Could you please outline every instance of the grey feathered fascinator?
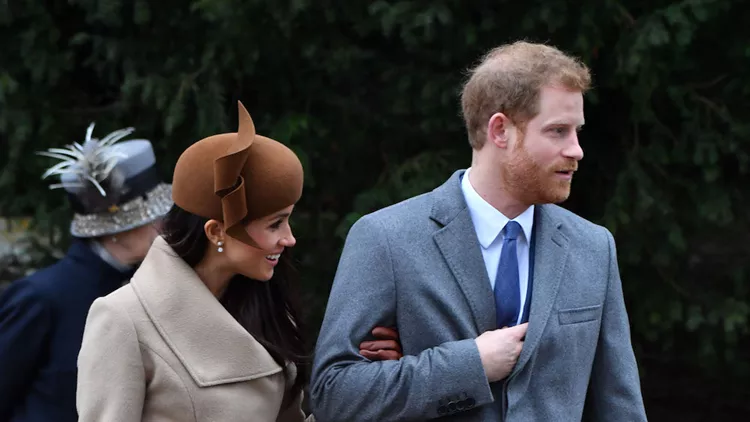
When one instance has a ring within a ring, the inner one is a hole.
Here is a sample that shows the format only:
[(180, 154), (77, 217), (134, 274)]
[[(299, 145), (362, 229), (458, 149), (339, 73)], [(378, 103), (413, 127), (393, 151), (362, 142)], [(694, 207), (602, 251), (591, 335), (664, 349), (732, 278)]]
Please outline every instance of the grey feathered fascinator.
[(65, 188), (70, 191), (76, 192), (78, 199), (87, 209), (93, 212), (106, 210), (110, 206), (117, 203), (125, 178), (121, 170), (117, 169), (118, 161), (127, 157), (124, 153), (112, 147), (115, 143), (133, 132), (133, 128), (120, 129), (109, 134), (101, 140), (91, 137), (96, 123), (91, 123), (87, 130), (85, 139), (82, 145), (76, 142), (66, 148), (51, 148), (44, 152), (37, 152), (41, 155), (62, 160), (42, 174), (43, 179), (55, 175), (61, 177), (61, 182), (49, 186), (50, 189)]
[(75, 214), (70, 233), (78, 237), (95, 237), (122, 232), (151, 222), (165, 214), (172, 205), (170, 185), (162, 183), (159, 178), (152, 146), (148, 140), (142, 139), (119, 142), (135, 130), (131, 127), (117, 130), (100, 139), (92, 137), (95, 124), (91, 123), (86, 132), (85, 140), (81, 143), (75, 142), (63, 148), (52, 148), (36, 153), (60, 161), (44, 172), (43, 179), (58, 175), (60, 182), (49, 185), (50, 189), (65, 189)]

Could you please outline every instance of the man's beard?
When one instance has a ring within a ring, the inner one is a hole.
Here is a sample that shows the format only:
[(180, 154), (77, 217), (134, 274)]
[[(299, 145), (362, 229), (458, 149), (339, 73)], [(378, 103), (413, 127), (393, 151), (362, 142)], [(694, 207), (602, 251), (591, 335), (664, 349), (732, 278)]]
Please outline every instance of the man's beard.
[(565, 180), (556, 176), (556, 170), (577, 170), (577, 161), (573, 159), (567, 160), (562, 159), (548, 168), (543, 167), (530, 156), (521, 137), (513, 148), (513, 154), (510, 161), (502, 167), (501, 173), (509, 193), (523, 203), (529, 205), (564, 202), (569, 196), (572, 180)]

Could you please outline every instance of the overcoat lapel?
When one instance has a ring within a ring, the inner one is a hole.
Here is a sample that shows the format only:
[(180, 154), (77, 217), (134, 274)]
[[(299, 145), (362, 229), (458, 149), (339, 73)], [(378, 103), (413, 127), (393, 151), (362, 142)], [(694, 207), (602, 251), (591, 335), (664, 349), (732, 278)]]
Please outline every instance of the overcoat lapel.
[(433, 233), (434, 240), (471, 308), (478, 334), (496, 328), (496, 322), (494, 297), (488, 277), (484, 261), (471, 217), (460, 187), (461, 179), (464, 171), (456, 171), (448, 181), (433, 192), (435, 196), (431, 218), (444, 227)]
[(522, 370), (525, 365), (538, 346), (543, 332), (549, 319), (556, 299), (562, 276), (569, 254), (569, 240), (562, 230), (561, 222), (552, 215), (550, 206), (539, 205), (535, 208), (539, 216), (535, 221), (535, 236), (534, 265), (528, 327), (523, 348), (512, 375)]

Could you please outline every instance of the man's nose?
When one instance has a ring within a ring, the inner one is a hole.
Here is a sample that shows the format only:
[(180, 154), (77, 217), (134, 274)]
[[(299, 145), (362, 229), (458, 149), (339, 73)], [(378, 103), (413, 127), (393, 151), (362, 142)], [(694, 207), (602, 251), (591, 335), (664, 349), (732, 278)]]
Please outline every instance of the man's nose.
[(577, 134), (572, 136), (573, 138), (570, 143), (563, 151), (563, 155), (567, 158), (571, 158), (579, 161), (583, 158), (584, 154), (579, 142)]

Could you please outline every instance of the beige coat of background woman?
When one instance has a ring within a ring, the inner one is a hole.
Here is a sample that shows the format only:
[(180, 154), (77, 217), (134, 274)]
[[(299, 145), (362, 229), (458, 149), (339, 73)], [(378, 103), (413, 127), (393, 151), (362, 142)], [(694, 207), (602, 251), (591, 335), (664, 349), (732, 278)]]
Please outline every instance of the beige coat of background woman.
[[(78, 392), (77, 403), (80, 422), (235, 421), (269, 421), (290, 422), (306, 420), (300, 407), (301, 397), (289, 397), (284, 393), (288, 388), (281, 368), (263, 347), (225, 310), (191, 268), (177, 256), (162, 238), (157, 238), (151, 250), (129, 285), (108, 296), (95, 301), (90, 311), (79, 359)], [(157, 282), (163, 279), (180, 280), (181, 282)], [(289, 402), (282, 410), (282, 399)]]

